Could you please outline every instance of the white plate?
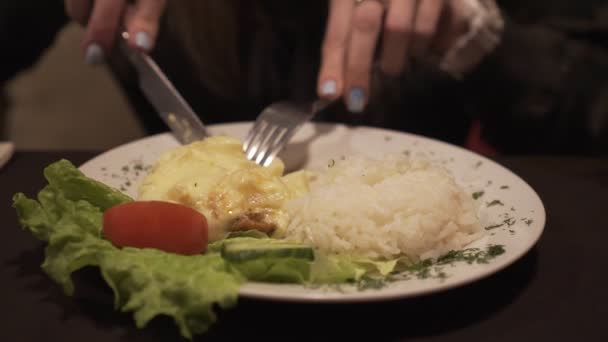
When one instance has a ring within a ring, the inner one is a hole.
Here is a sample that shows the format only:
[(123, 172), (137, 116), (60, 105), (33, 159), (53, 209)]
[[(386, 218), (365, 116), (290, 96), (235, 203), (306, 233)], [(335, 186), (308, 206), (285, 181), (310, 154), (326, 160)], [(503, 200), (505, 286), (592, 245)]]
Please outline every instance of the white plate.
[[(294, 138), (292, 144), (280, 155), (289, 170), (323, 167), (332, 159), (347, 155), (358, 154), (377, 156), (387, 153), (402, 153), (421, 154), (443, 164), (452, 171), (458, 182), (470, 193), (485, 191), (478, 201), (483, 201), (479, 214), (484, 227), (494, 226), (508, 219), (510, 224), (489, 230), (487, 236), (469, 246), (483, 248), (491, 244), (504, 246), (506, 252), (486, 264), (473, 264), (459, 263), (442, 269), (448, 276), (443, 278), (412, 279), (394, 282), (380, 289), (357, 291), (349, 287), (314, 289), (296, 285), (249, 283), (243, 286), (240, 292), (242, 296), (278, 300), (321, 302), (342, 302), (382, 300), (415, 296), (439, 291), (469, 283), (492, 274), (506, 267), (524, 255), (540, 239), (545, 223), (545, 211), (541, 200), (532, 188), (516, 175), (493, 161), (461, 148), (431, 139), (404, 133), (365, 127), (351, 128), (343, 125), (323, 124), (307, 124)], [(170, 134), (162, 134), (143, 139), (115, 148), (83, 164), (80, 169), (87, 175), (117, 188), (134, 197), (139, 183), (145, 174), (145, 169), (154, 163), (161, 153), (179, 145)], [(225, 134), (243, 138), (252, 123), (234, 123), (210, 126), (211, 134)], [(499, 200), (502, 204), (486, 206), (494, 200)]]

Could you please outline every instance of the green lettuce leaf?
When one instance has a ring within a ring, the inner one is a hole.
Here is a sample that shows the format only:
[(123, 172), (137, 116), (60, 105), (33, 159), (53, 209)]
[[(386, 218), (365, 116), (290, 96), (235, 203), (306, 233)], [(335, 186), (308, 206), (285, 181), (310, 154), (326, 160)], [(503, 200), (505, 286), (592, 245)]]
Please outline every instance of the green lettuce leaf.
[(312, 266), (311, 275), (311, 282), (315, 284), (336, 284), (350, 282), (356, 283), (360, 281), (365, 277), (373, 277), (379, 279), (385, 278), (397, 269), (399, 259), (383, 261), (377, 261), (365, 257), (349, 255), (336, 255), (334, 254), (328, 255), (321, 253), (316, 253), (315, 262)]
[(184, 337), (191, 338), (193, 334), (204, 332), (216, 319), (213, 307), (229, 308), (236, 303), (239, 289), (245, 279), (216, 253), (196, 256), (183, 256), (150, 249), (117, 248), (102, 237), (102, 214), (105, 209), (132, 199), (113, 189), (86, 177), (68, 161), (59, 161), (46, 168), (44, 173), (49, 183), (38, 195), (37, 200), (27, 198), (24, 194), (18, 193), (13, 198), (13, 206), (17, 212), (20, 224), (37, 238), (47, 243), (44, 262), (42, 267), (47, 274), (62, 287), (66, 294), (71, 295), (75, 289), (70, 274), (86, 266), (98, 266), (104, 279), (113, 290), (117, 309), (133, 312), (137, 326), (142, 327), (157, 315), (167, 315), (173, 318)]
[(385, 277), (392, 273), (396, 268), (399, 259), (395, 259), (383, 261), (379, 261), (361, 257), (356, 257), (352, 259), (353, 264), (354, 263), (365, 269), (367, 275), (375, 275)]
[(288, 257), (267, 257), (241, 262), (230, 262), (231, 265), (248, 279), (254, 281), (278, 283), (290, 283), (303, 284), (308, 282), (310, 278), (311, 261), (300, 258)]
[(365, 268), (353, 262), (351, 257), (338, 255), (328, 255), (321, 253), (317, 253), (315, 256), (315, 261), (311, 268), (311, 282), (314, 284), (335, 284), (359, 281), (366, 271)]
[(167, 315), (174, 319), (184, 337), (191, 338), (193, 334), (205, 332), (216, 319), (213, 306), (217, 305), (224, 309), (234, 306), (237, 302), (239, 290), (245, 279), (231, 270), (228, 264), (217, 254), (186, 256), (167, 253), (158, 250), (125, 248), (111, 253), (105, 253), (100, 257), (99, 264), (103, 277), (114, 291), (116, 307), (124, 311), (133, 311), (137, 327), (142, 328), (152, 319), (159, 315)]
[(60, 190), (62, 194), (66, 199), (74, 201), (84, 200), (103, 211), (115, 205), (125, 202), (132, 201), (130, 197), (100, 182), (94, 180), (86, 176), (71, 163), (67, 160), (63, 159), (52, 164), (45, 168), (44, 173), (45, 177), (50, 185)]

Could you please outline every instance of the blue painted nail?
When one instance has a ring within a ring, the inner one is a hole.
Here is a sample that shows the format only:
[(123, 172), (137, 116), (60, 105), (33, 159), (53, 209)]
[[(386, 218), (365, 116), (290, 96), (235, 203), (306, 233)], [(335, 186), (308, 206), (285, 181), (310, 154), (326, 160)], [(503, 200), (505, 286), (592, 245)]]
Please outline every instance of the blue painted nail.
[(99, 45), (95, 43), (91, 43), (87, 48), (85, 54), (85, 63), (89, 64), (90, 65), (94, 65), (102, 63), (104, 60), (104, 52), (100, 45)]
[(321, 90), (321, 95), (327, 96), (331, 96), (336, 94), (337, 90), (337, 85), (336, 81), (332, 80), (327, 80), (322, 83)]
[(141, 31), (135, 34), (135, 45), (142, 49), (148, 51), (151, 47), (151, 40), (149, 34), (146, 32)]
[(349, 95), (346, 102), (347, 108), (350, 112), (357, 113), (362, 112), (365, 106), (365, 93), (362, 88), (357, 87), (350, 89)]

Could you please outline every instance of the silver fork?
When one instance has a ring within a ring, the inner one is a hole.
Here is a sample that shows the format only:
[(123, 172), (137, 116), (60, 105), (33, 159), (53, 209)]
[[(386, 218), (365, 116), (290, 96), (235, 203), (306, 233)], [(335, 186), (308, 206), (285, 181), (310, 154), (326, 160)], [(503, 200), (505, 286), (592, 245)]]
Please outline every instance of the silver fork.
[(301, 127), (318, 113), (327, 108), (330, 104), (335, 103), (327, 100), (318, 100), (314, 102), (304, 105), (291, 102), (280, 102), (274, 103), (263, 110), (256, 120), (244, 141), (243, 147), (248, 159), (253, 161), (260, 165), (265, 167), (271, 164), (278, 153), (288, 144), (290, 140)]

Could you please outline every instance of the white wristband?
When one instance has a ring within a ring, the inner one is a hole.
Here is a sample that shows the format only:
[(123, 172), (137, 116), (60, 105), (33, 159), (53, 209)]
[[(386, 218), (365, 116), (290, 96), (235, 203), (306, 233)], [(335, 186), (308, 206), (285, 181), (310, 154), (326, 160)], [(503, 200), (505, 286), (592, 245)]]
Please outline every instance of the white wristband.
[(469, 20), (469, 31), (460, 37), (456, 42), (447, 52), (440, 61), (440, 68), (454, 77), (459, 79), (476, 67), (483, 59), (486, 56), (493, 51), (500, 42), (504, 27), (504, 21), (499, 9), (494, 0), (461, 0)]

